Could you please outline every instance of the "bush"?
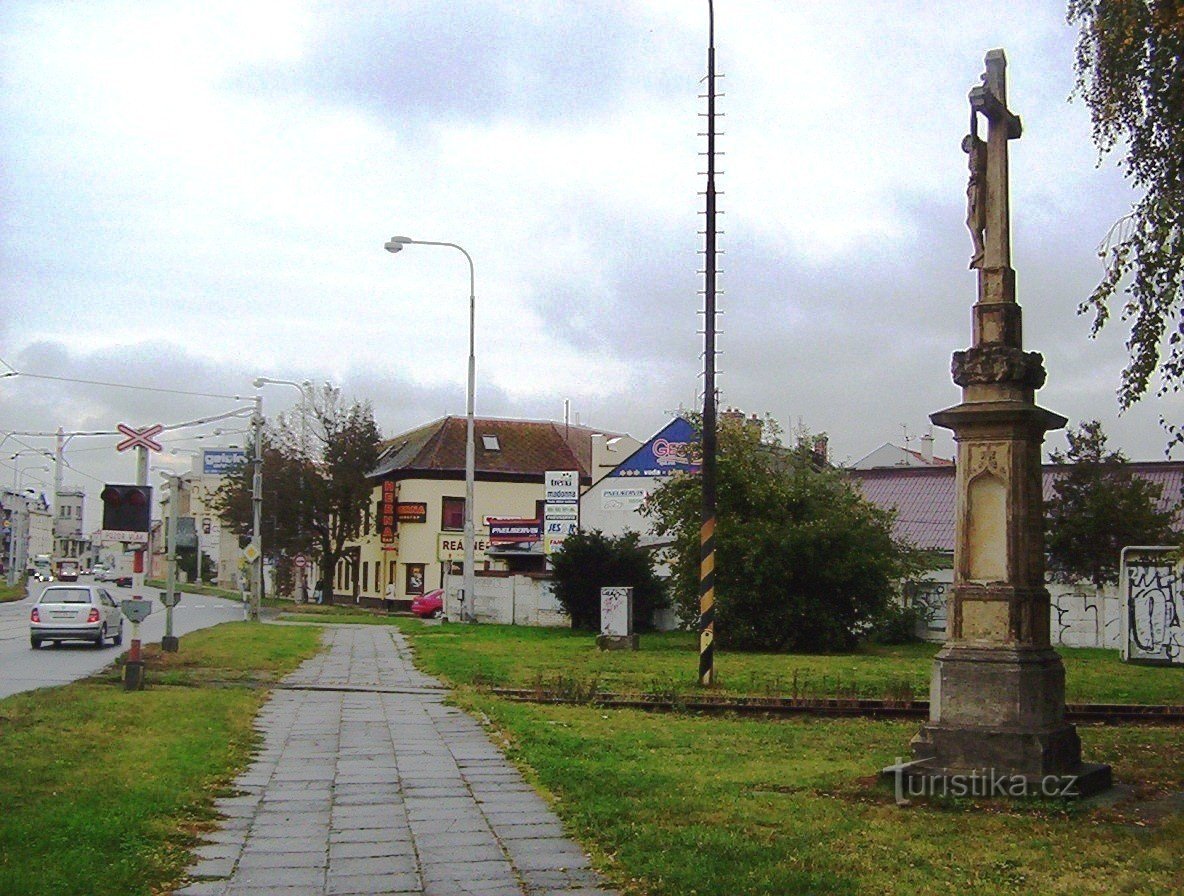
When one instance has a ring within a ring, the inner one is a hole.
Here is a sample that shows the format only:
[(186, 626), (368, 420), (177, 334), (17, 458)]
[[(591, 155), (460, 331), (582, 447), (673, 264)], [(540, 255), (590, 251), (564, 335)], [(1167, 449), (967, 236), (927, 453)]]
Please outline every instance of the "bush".
[(644, 631), (652, 629), (653, 610), (666, 605), (664, 584), (654, 571), (650, 552), (640, 546), (638, 534), (630, 533), (614, 538), (595, 530), (566, 537), (562, 548), (552, 558), (556, 597), (572, 620), (572, 629), (598, 631), (600, 627), (600, 588), (605, 587), (630, 587), (634, 588), (633, 603), (634, 631)]

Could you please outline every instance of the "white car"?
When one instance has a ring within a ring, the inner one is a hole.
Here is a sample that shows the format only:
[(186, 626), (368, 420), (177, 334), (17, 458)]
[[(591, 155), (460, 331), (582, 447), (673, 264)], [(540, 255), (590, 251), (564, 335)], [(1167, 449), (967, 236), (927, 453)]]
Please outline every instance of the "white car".
[(30, 641), (33, 649), (37, 649), (43, 642), (50, 641), (59, 643), (68, 640), (80, 640), (92, 642), (96, 648), (102, 648), (109, 637), (115, 645), (121, 645), (123, 636), (123, 616), (119, 606), (106, 589), (94, 584), (73, 583), (48, 585), (44, 590), (30, 614)]

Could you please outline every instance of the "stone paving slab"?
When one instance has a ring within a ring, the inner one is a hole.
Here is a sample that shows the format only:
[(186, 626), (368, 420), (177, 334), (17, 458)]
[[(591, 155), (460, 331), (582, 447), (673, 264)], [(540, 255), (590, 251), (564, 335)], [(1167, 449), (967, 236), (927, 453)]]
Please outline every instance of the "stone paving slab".
[(217, 801), (225, 822), (196, 852), (189, 880), (174, 896), (453, 896), (616, 896), (590, 867), (584, 852), (564, 835), (561, 823), (471, 717), (442, 702), (448, 693), (439, 682), (415, 669), (403, 635), (393, 628), (373, 626), (326, 626), (323, 636), (329, 648), (285, 678), (256, 720), (265, 740), (251, 766), (235, 781), (238, 795)]

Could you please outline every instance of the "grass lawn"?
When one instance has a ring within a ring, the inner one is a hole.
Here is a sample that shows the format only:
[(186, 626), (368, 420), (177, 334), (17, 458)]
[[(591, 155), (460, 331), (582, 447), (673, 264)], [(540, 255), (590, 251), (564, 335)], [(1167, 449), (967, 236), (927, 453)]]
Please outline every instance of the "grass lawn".
[(125, 692), (116, 672), (65, 686), (12, 696), (0, 702), (0, 892), (28, 896), (143, 896), (169, 891), (185, 871), (198, 833), (213, 826), (212, 799), (246, 764), (256, 737), (252, 721), (267, 692), (260, 685), (277, 679), (320, 649), (317, 629), (230, 623), (186, 635), (180, 653), (160, 655), (158, 648), (145, 647), (149, 684), (142, 692)]
[[(567, 630), (489, 625), (427, 624), (403, 616), (397, 623), (413, 637), (417, 654), (426, 669), (458, 684), (516, 687), (546, 686), (559, 691), (588, 691), (593, 684), (603, 691), (649, 694), (693, 694), (701, 691), (697, 683), (697, 642), (694, 633), (681, 632), (642, 635), (640, 651), (597, 651), (592, 634)], [(940, 648), (932, 643), (885, 647), (870, 645), (851, 655), (716, 653), (717, 693), (779, 696), (837, 696), (927, 699), (933, 654)], [(1076, 703), (1184, 704), (1184, 667), (1155, 667), (1124, 664), (1113, 650), (1062, 649), (1067, 679), (1067, 700)]]
[(20, 600), (27, 596), (26, 584), (23, 577), (16, 585), (10, 587), (4, 584), (4, 580), (0, 580), (0, 603)]
[(461, 702), (489, 718), (529, 777), (555, 800), (556, 811), (614, 882), (631, 896), (783, 896), (787, 894), (937, 894), (993, 896), (1000, 893), (1095, 894), (1164, 894), (1181, 892), (1184, 815), (1156, 813), (1154, 799), (1163, 792), (1184, 790), (1184, 729), (1163, 727), (1080, 727), (1087, 758), (1113, 763), (1116, 779), (1135, 784), (1141, 809), (1130, 802), (1111, 808), (981, 801), (920, 801), (898, 808), (890, 788), (875, 783), (874, 772), (906, 752), (917, 723), (840, 719), (757, 720), (516, 704), (466, 689)]

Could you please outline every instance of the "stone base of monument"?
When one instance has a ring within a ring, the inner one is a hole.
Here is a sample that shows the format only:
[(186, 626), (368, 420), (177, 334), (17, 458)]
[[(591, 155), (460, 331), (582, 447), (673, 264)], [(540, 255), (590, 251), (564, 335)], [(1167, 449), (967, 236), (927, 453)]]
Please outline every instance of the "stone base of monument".
[(921, 778), (934, 786), (944, 780), (950, 785), (963, 779), (1007, 780), (1008, 785), (992, 785), (993, 795), (1040, 795), (1073, 798), (1094, 794), (1112, 786), (1110, 766), (1082, 762), (1080, 741), (1074, 726), (1064, 721), (1064, 667), (1058, 654), (1050, 648), (977, 648), (960, 645), (943, 648), (935, 659), (931, 689), (931, 718), (910, 743), (915, 761), (900, 767), (907, 779)]
[(639, 649), (639, 637), (637, 634), (627, 635), (602, 635), (597, 635), (596, 644), (599, 650), (631, 650), (635, 651)]

